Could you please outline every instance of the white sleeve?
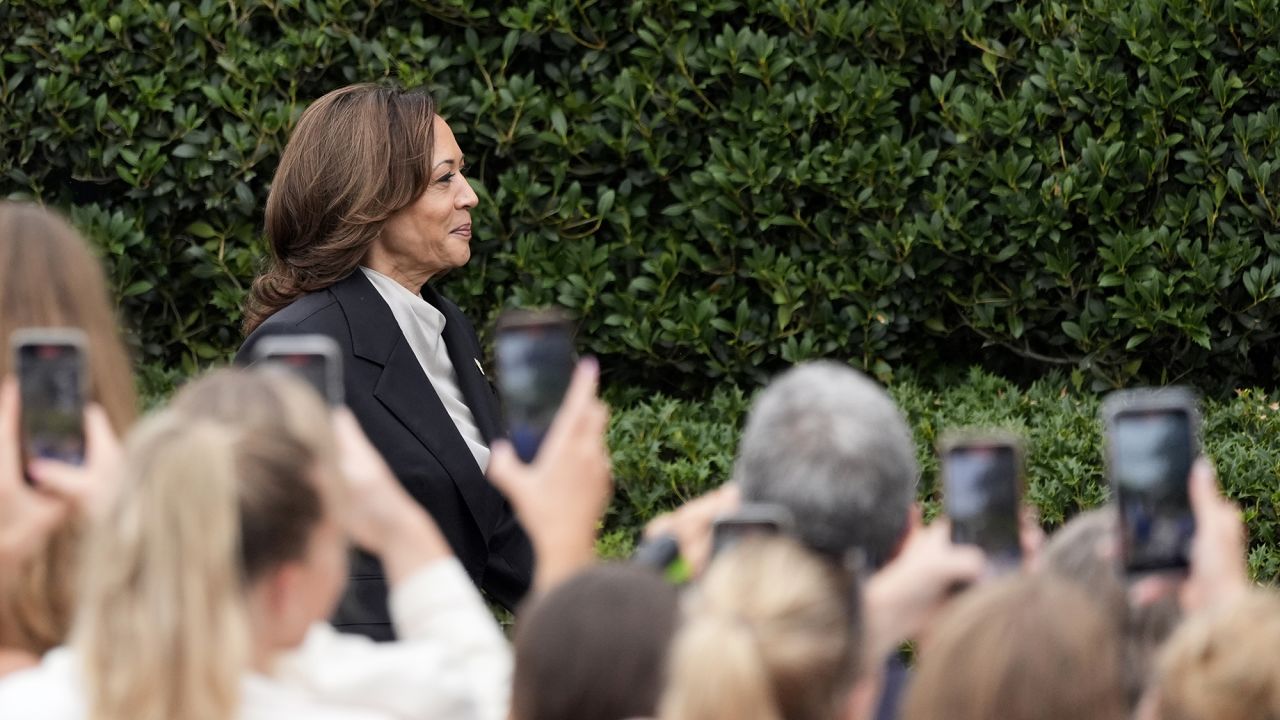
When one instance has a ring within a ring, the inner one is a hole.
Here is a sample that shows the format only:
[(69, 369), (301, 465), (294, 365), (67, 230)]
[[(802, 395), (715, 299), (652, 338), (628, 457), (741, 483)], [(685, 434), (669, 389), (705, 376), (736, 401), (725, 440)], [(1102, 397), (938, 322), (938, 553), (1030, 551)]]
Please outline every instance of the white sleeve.
[(377, 710), (404, 720), (434, 720), (438, 718), (505, 720), (509, 707), (513, 660), (511, 649), (477, 590), (455, 557), (431, 563), (392, 589), (389, 600), (390, 612), (399, 640), (380, 644), (362, 636), (340, 633), (326, 623), (311, 627), (302, 645), (284, 656), (277, 665), (275, 676), (283, 682), (301, 687), (322, 701)]

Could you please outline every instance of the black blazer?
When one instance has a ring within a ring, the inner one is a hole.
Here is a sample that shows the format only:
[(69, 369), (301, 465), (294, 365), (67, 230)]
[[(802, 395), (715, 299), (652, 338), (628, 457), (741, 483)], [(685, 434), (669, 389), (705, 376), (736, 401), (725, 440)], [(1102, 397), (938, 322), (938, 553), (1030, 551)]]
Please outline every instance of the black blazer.
[[(332, 337), (343, 351), (346, 403), (407, 491), (430, 512), (472, 579), (495, 601), (512, 610), (530, 587), (533, 568), (533, 549), (508, 504), (481, 471), (398, 326), (392, 311), (361, 270), (325, 290), (306, 295), (270, 317), (245, 340), (236, 361), (249, 361), (253, 345), (263, 336), (282, 333), (319, 333)], [(443, 335), (464, 398), (486, 443), (504, 435), (497, 398), (481, 367), (482, 351), (473, 327), (456, 305), (427, 285), (421, 295), (447, 318)], [(380, 563), (369, 554), (355, 552), (350, 582), (333, 623), (340, 629), (386, 640), (393, 637), (387, 606), (387, 588)]]

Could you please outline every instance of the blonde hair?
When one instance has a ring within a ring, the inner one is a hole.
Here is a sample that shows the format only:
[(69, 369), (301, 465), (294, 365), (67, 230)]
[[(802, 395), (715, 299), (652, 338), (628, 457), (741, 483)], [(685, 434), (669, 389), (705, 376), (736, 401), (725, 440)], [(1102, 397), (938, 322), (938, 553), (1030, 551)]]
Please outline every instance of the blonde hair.
[(321, 397), (306, 383), (283, 369), (256, 368), (222, 368), (211, 371), (181, 389), (172, 399), (168, 409), (195, 418), (204, 418), (251, 428), (281, 426), (310, 448), (326, 466), (336, 462), (333, 429), (328, 408)]
[(850, 575), (789, 540), (777, 538), (743, 542), (718, 558), (688, 601), (682, 625), (672, 646), (669, 683), (661, 704), (662, 720), (708, 720), (724, 718), (739, 720), (829, 720), (839, 713), (856, 678), (860, 639), (856, 589)]
[(1254, 720), (1264, 718), (1280, 718), (1280, 664), (1275, 656), (1280, 643), (1280, 597), (1275, 591), (1256, 589), (1217, 612), (1187, 620), (1172, 636), (1160, 654), (1153, 691), (1160, 720)]
[[(325, 518), (327, 507), (317, 479), (317, 452), (285, 423), (261, 422), (270, 413), (247, 415), (241, 422), (197, 415), (198, 401), (182, 401), (183, 410), (167, 410), (142, 422), (127, 446), (123, 483), (107, 514), (91, 529), (83, 564), (83, 590), (74, 641), (84, 661), (87, 702), (92, 720), (230, 720), (238, 714), (240, 682), (250, 660), (249, 622), (244, 598), (249, 585), (277, 566), (305, 556), (313, 528)], [(223, 371), (182, 391), (186, 397), (201, 396), (232, 371)], [(292, 390), (268, 393), (262, 405), (283, 413)], [(288, 378), (280, 380), (285, 388), (296, 388)]]
[[(131, 366), (121, 338), (102, 267), (80, 234), (56, 213), (34, 204), (0, 201), (0, 377), (13, 372), (8, 340), (13, 330), (24, 327), (76, 327), (87, 333), (89, 344), (87, 356), (89, 397), (103, 406), (116, 432), (125, 433), (136, 418), (136, 399)], [(0, 647), (19, 649), (38, 655), (66, 641), (73, 615), (75, 566), (82, 529), (77, 521), (59, 528), (42, 552), (33, 557), (0, 585)]]
[(938, 628), (922, 647), (921, 658), (903, 707), (903, 720), (932, 720), (943, 717), (953, 720), (1121, 720), (1128, 717), (1115, 627), (1100, 607), (1073, 583), (1051, 575), (1011, 577), (968, 592), (940, 619)]

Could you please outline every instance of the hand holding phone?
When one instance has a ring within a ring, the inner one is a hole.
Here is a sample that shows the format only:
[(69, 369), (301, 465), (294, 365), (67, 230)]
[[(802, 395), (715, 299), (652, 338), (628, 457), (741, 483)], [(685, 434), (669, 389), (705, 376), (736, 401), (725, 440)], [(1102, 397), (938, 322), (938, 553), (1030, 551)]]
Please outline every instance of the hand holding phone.
[(1020, 504), (1023, 482), (1023, 453), (1020, 442), (1012, 436), (998, 433), (952, 435), (944, 440), (941, 450), (941, 462), (945, 512), (951, 523), (953, 543), (975, 545), (981, 549), (995, 568), (1005, 570), (1016, 568), (1021, 563)]
[(1199, 454), (1199, 416), (1196, 397), (1189, 389), (1177, 387), (1118, 391), (1106, 396), (1102, 411), (1105, 428), (1107, 473), (1120, 514), (1121, 546), (1126, 569), (1131, 572), (1185, 569), (1189, 564), (1190, 548), (1196, 525), (1190, 502), (1189, 481), (1193, 463)]
[(497, 379), (512, 444), (518, 457), (526, 463), (532, 462), (563, 400), (576, 366), (573, 325), (567, 313), (559, 310), (513, 310), (506, 312), (499, 318), (496, 329), (495, 347), (498, 375)]

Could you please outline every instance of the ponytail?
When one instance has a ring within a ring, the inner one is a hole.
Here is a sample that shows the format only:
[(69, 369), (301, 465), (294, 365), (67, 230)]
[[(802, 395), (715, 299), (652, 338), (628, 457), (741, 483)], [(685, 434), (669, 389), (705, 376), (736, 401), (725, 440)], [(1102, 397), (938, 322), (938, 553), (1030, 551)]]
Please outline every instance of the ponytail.
[(757, 637), (746, 622), (718, 613), (690, 617), (675, 643), (667, 694), (662, 713), (663, 720), (717, 720), (721, 718), (740, 720), (782, 720), (770, 677)]
[(128, 446), (125, 474), (116, 500), (90, 532), (83, 564), (82, 603), (74, 640), (83, 657), (89, 720), (232, 720), (238, 713), (241, 680), (249, 659), (248, 624), (239, 562), (239, 524), (237, 506), (236, 432), (228, 427), (163, 413), (142, 423)]

